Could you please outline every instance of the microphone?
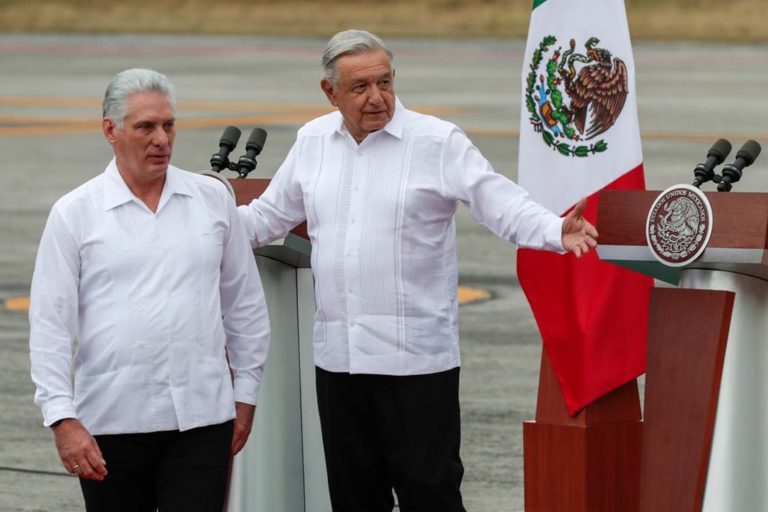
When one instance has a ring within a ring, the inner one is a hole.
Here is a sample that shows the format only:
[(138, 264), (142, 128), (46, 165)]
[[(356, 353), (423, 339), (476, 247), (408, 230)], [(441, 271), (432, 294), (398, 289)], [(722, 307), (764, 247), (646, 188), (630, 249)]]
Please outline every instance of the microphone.
[(695, 179), (692, 185), (698, 188), (705, 182), (715, 179), (714, 168), (723, 162), (730, 152), (732, 147), (731, 143), (727, 140), (721, 138), (714, 143), (708, 152), (706, 162), (698, 164), (694, 170)]
[(227, 126), (224, 131), (219, 141), (219, 150), (211, 156), (210, 162), (211, 168), (214, 172), (219, 172), (223, 169), (228, 169), (230, 165), (228, 157), (229, 153), (235, 148), (240, 137), (241, 133), (240, 129), (234, 126)]
[(257, 163), (255, 157), (259, 155), (263, 148), (267, 136), (267, 132), (260, 128), (255, 128), (251, 133), (246, 143), (246, 154), (240, 157), (237, 164), (238, 168), (239, 178), (245, 178), (247, 174), (255, 169)]
[(724, 166), (722, 172), (722, 179), (718, 185), (718, 192), (727, 192), (731, 190), (732, 186), (731, 184), (739, 181), (742, 175), (742, 170), (753, 163), (762, 150), (760, 144), (753, 140), (749, 140), (742, 145), (736, 155), (736, 160), (731, 164)]

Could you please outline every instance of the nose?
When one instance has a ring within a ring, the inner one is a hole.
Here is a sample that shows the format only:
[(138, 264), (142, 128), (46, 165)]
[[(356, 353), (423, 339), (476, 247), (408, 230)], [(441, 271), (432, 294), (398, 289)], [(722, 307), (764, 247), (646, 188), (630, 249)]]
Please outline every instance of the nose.
[(381, 91), (377, 85), (373, 85), (370, 89), (371, 92), (369, 98), (369, 103), (376, 105), (381, 105), (383, 102), (383, 97)]
[(168, 145), (170, 140), (170, 136), (168, 132), (162, 126), (158, 126), (153, 132), (152, 143), (156, 146), (164, 147)]

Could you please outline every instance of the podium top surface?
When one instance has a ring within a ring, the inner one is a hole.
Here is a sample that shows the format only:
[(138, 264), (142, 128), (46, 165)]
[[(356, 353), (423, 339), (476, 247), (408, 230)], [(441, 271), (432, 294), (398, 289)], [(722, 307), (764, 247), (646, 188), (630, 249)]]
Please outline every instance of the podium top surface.
[(695, 268), (730, 271), (768, 279), (768, 193), (710, 192), (705, 193), (712, 207), (712, 235), (706, 249), (698, 259), (684, 267), (674, 268), (666, 266), (656, 260), (647, 245), (646, 226), (649, 210), (661, 191), (607, 190), (600, 193), (598, 202), (597, 225), (599, 235), (597, 252), (601, 258), (665, 281), (677, 284), (680, 270)]

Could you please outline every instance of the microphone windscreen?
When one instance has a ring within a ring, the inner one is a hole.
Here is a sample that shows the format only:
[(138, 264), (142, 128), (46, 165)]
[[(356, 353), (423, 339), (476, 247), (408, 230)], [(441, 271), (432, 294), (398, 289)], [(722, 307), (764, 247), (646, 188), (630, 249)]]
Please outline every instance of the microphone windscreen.
[(227, 126), (224, 131), (220, 140), (220, 145), (224, 145), (232, 149), (236, 146), (239, 139), (241, 135), (241, 130), (234, 126)]
[(739, 158), (745, 161), (746, 165), (747, 166), (751, 165), (760, 153), (761, 151), (761, 147), (759, 143), (753, 140), (749, 140), (743, 144), (737, 153), (736, 158)]
[(257, 154), (262, 150), (266, 140), (267, 132), (263, 129), (259, 128), (255, 128), (251, 133), (248, 140), (246, 144), (247, 149), (250, 147), (257, 150)]
[(707, 154), (707, 158), (714, 157), (716, 160), (716, 165), (722, 163), (731, 151), (732, 147), (731, 143), (727, 140), (721, 138), (714, 143)]

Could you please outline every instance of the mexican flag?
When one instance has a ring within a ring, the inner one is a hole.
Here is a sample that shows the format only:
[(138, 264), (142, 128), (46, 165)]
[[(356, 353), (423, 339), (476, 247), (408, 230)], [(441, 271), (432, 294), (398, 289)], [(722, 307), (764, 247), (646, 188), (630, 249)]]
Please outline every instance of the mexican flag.
[[(634, 76), (634, 62), (623, 0), (534, 0), (523, 68), (523, 95), (520, 132), (519, 183), (540, 203), (562, 216), (582, 197), (589, 197), (585, 217), (596, 225), (597, 193), (602, 189), (645, 189), (636, 102), (637, 94)], [(599, 259), (594, 249), (582, 258), (521, 248), (518, 252), (517, 274), (539, 327), (545, 350), (559, 382), (569, 412), (574, 415), (587, 404), (644, 373), (649, 293), (653, 280)]]

